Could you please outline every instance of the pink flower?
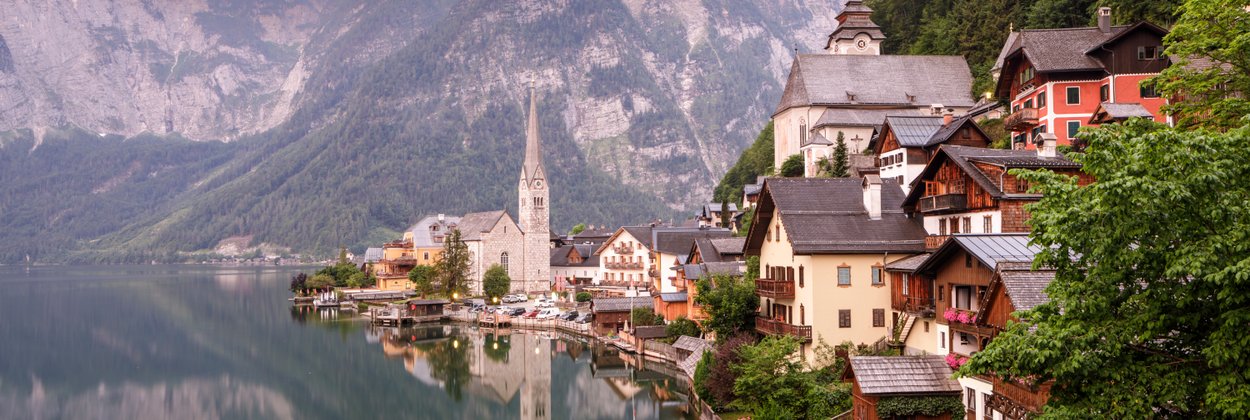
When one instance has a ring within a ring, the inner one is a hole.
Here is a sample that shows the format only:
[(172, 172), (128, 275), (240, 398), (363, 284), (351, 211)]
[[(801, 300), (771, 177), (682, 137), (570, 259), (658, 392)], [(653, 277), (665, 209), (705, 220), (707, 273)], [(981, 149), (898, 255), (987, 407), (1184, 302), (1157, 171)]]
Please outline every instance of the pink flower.
[(943, 316), (948, 322), (952, 322), (956, 320), (958, 315), (958, 311), (953, 308), (949, 308), (944, 312)]
[(958, 314), (958, 322), (966, 324), (970, 323), (972, 315), (970, 313), (961, 311)]

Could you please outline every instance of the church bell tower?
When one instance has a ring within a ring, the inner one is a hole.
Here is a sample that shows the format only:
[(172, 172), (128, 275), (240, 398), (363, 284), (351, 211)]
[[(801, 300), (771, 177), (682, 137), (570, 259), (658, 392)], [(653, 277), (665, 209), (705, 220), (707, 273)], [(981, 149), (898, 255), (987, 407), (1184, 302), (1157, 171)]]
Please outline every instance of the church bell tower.
[(530, 102), (527, 126), (525, 155), (520, 177), (518, 189), (519, 204), (518, 209), (518, 220), (524, 233), (524, 253), (525, 259), (523, 275), (521, 279), (513, 279), (514, 288), (520, 288), (531, 293), (545, 293), (550, 291), (550, 237), (549, 214), (549, 188), (547, 175), (543, 166), (541, 153), (535, 88), (531, 82), (530, 91)]

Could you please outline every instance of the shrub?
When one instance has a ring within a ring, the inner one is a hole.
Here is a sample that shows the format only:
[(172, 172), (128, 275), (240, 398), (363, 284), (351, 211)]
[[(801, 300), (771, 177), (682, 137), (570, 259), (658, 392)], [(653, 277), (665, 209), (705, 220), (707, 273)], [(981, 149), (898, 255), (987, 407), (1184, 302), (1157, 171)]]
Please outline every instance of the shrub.
[(590, 302), (593, 298), (592, 294), (588, 292), (578, 292), (575, 297), (576, 302)]

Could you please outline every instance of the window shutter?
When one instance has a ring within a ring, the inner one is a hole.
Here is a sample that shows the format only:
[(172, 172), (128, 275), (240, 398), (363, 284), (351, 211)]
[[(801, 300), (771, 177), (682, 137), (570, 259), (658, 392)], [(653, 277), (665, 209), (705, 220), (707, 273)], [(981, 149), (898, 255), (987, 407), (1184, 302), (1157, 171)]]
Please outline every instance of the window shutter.
[(885, 316), (884, 309), (877, 308), (879, 309), (873, 309), (873, 327), (885, 327)]
[(844, 310), (839, 310), (839, 328), (851, 328), (851, 317), (850, 310), (842, 309)]

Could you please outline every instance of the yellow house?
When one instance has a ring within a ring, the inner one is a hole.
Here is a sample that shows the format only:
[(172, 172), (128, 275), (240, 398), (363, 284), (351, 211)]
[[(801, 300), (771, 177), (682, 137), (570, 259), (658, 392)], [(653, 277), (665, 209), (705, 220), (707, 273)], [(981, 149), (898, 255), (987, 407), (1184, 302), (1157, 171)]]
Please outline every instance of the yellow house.
[(414, 288), (408, 278), (408, 274), (416, 264), (416, 260), (413, 256), (413, 246), (410, 235), (405, 235), (405, 240), (388, 242), (382, 246), (382, 258), (373, 265), (374, 273), (377, 277), (377, 288), (383, 290), (402, 290)]
[(875, 174), (863, 178), (773, 178), (765, 180), (754, 221), (748, 234), (745, 255), (760, 257), (760, 278), (756, 283), (756, 293), (761, 301), (755, 327), (761, 333), (772, 335), (793, 335), (804, 341), (801, 350), (804, 358), (813, 357), (812, 345), (821, 339), (833, 346), (848, 340), (857, 344), (873, 344), (887, 337), (890, 331), (891, 292), (883, 269), (887, 264), (925, 251), (925, 231), (919, 220), (908, 218), (899, 207), (905, 196), (900, 186), (893, 181), (882, 182)]

